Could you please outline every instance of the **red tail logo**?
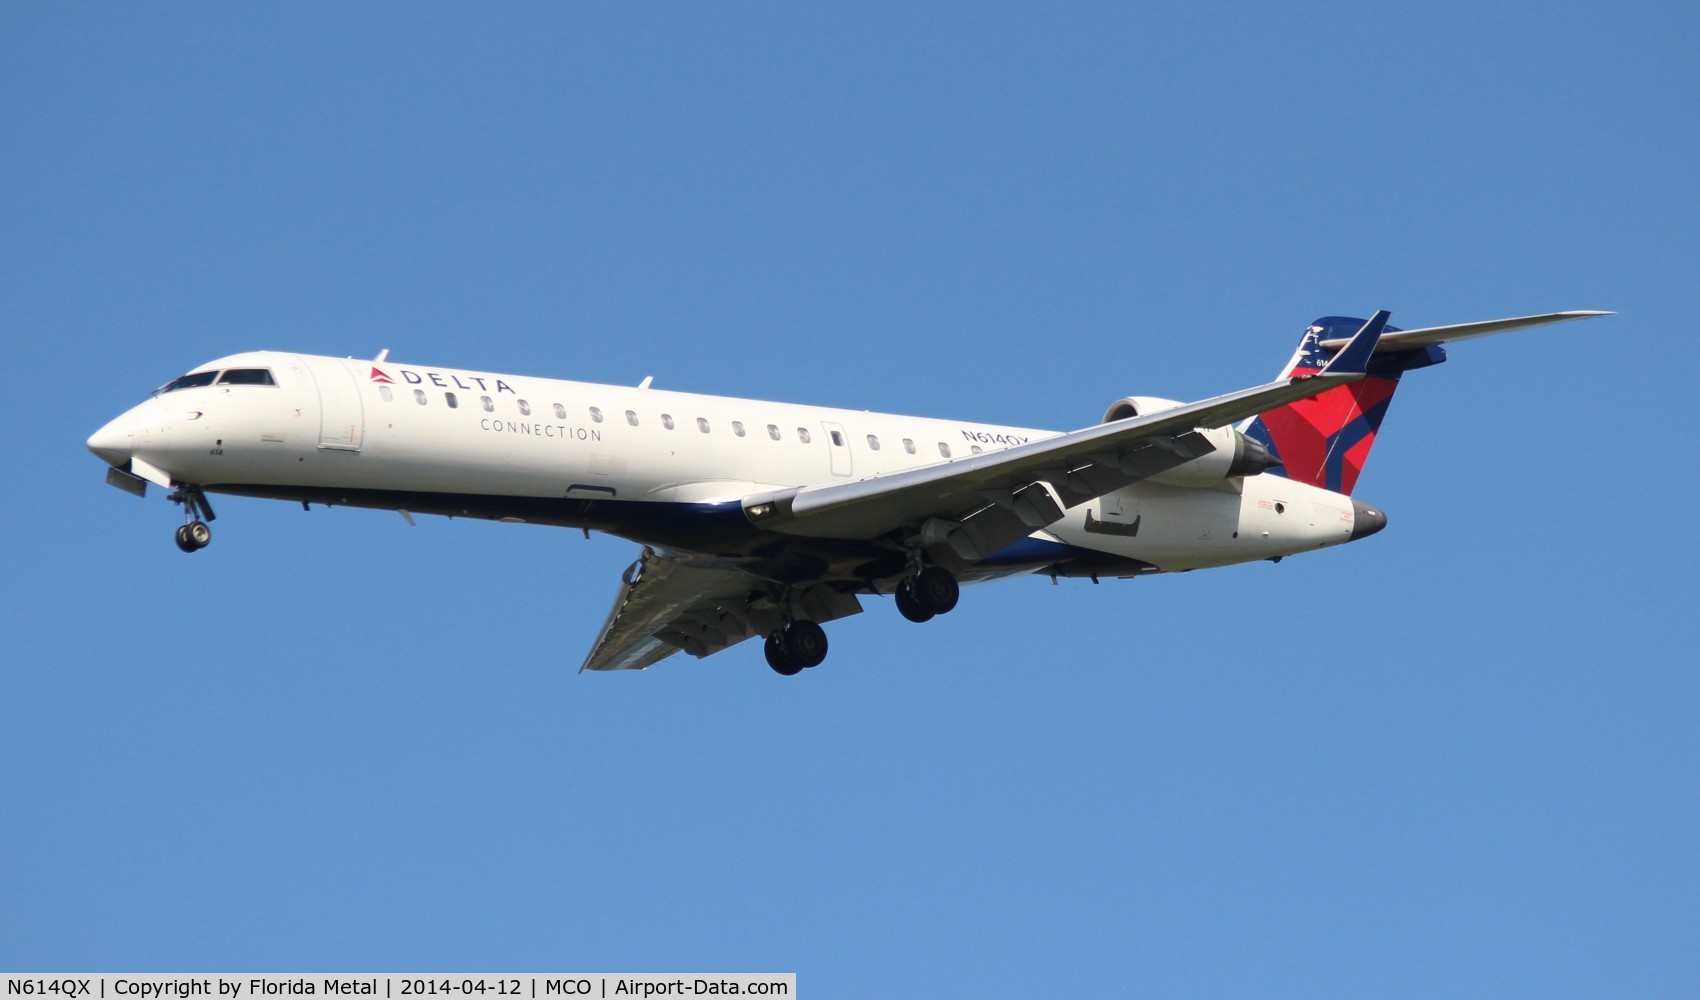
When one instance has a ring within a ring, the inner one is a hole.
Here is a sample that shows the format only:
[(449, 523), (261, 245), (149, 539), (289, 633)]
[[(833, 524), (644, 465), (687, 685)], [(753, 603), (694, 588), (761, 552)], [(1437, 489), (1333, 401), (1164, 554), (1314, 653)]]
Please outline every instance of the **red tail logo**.
[[(1418, 349), (1377, 355), (1368, 362), (1366, 378), (1271, 410), (1252, 420), (1245, 429), (1246, 435), (1261, 442), (1283, 465), (1271, 473), (1348, 495), (1354, 489), (1403, 372), (1444, 362), (1446, 353), (1437, 345)], [(1332, 353), (1320, 346), (1323, 341), (1343, 341), (1358, 331), (1366, 321), (1355, 318), (1331, 316), (1318, 319), (1307, 329), (1283, 378), (1316, 373), (1328, 363)], [(1388, 325), (1385, 333), (1397, 333), (1399, 328)]]

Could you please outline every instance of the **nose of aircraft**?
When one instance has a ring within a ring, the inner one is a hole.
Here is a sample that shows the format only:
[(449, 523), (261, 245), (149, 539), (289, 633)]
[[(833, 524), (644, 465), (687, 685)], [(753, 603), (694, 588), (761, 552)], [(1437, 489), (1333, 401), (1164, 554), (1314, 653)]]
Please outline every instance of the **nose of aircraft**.
[(121, 417), (108, 423), (89, 437), (86, 443), (89, 450), (103, 461), (112, 466), (123, 466), (131, 457), (133, 435), (127, 426), (127, 421)]

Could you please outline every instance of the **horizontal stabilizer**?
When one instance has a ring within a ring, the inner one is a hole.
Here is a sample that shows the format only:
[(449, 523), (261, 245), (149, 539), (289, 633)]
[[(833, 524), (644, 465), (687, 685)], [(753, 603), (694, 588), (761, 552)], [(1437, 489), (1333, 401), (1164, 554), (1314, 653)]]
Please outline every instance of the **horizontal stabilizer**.
[[(1496, 334), (1533, 326), (1612, 315), (1610, 311), (1576, 310), (1504, 319), (1385, 333), (1376, 347), (1378, 353), (1409, 350), (1454, 341)], [(1344, 337), (1321, 341), (1318, 346), (1325, 350), (1339, 350), (1351, 342)]]

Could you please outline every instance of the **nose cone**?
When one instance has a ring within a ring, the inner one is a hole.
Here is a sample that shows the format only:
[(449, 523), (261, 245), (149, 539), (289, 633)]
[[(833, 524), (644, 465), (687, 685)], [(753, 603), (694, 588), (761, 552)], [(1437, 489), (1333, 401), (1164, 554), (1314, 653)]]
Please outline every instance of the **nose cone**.
[(1386, 513), (1353, 499), (1354, 520), (1349, 542), (1375, 534), (1387, 526)]
[(112, 466), (122, 466), (131, 459), (133, 435), (127, 428), (125, 418), (119, 418), (107, 424), (90, 436), (86, 443), (89, 450), (103, 461)]

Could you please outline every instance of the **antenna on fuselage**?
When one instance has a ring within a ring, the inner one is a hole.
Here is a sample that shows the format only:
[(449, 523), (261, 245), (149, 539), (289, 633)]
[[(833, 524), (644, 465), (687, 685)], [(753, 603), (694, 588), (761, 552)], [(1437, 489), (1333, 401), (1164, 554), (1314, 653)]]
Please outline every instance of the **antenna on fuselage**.
[(649, 389), (654, 381), (654, 375), (646, 376), (638, 386), (641, 389)]
[(381, 363), (386, 360), (390, 349), (386, 348), (381, 350), (374, 360), (377, 363)]

